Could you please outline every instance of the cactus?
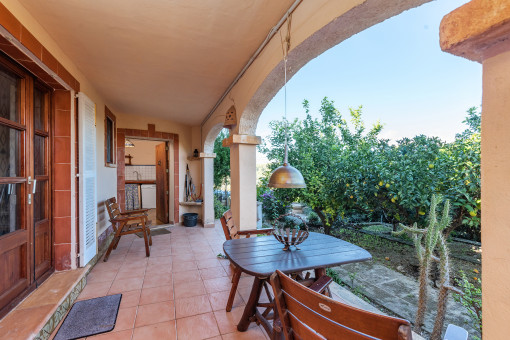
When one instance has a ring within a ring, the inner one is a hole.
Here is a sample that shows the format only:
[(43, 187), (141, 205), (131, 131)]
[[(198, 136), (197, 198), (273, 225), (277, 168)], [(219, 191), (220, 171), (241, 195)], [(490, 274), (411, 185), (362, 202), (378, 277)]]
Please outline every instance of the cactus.
[[(428, 219), (428, 227), (423, 229), (418, 228), (416, 223), (411, 227), (400, 224), (402, 231), (392, 233), (397, 236), (406, 233), (412, 237), (416, 250), (420, 266), (419, 285), (419, 295), (418, 308), (414, 328), (415, 332), (421, 333), (425, 315), (428, 296), (428, 284), (431, 261), (439, 262), (440, 276), (440, 286), (438, 300), (438, 311), (431, 340), (440, 339), (441, 329), (442, 331), (446, 309), (446, 304), (449, 290), (455, 290), (450, 285), (449, 258), (449, 252), (443, 232), (451, 223), (449, 214), (450, 206), (449, 199), (445, 202), (441, 217), (439, 220), (436, 212), (438, 204), (442, 201), (442, 196), (436, 195), (431, 196), (431, 204)], [(439, 259), (433, 254), (437, 247), (440, 255)]]

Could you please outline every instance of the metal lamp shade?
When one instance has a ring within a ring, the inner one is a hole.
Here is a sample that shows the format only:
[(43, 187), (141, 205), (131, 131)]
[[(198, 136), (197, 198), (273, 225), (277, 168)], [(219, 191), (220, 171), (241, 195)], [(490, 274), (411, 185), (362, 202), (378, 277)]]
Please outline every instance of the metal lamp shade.
[(302, 175), (298, 170), (287, 163), (285, 163), (276, 169), (272, 174), (269, 181), (268, 186), (275, 188), (306, 188), (306, 184)]

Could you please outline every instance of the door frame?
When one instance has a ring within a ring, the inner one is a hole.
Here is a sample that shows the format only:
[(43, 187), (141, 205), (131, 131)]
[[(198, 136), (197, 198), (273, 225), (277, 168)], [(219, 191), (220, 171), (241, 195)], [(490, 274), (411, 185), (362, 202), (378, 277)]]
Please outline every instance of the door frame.
[[(117, 200), (122, 210), (125, 210), (125, 139), (127, 138), (151, 140), (156, 141), (167, 142), (169, 146), (169, 197), (169, 224), (179, 223), (179, 160), (179, 138), (178, 134), (158, 131), (155, 130), (155, 124), (148, 124), (148, 130), (117, 128)], [(118, 119), (116, 124), (121, 124)]]

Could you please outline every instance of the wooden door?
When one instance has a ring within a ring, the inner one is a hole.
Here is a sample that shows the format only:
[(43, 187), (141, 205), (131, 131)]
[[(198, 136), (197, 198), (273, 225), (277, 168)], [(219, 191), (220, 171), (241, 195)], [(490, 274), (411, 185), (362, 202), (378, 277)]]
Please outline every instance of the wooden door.
[(49, 186), (49, 106), (49, 92), (41, 87), (35, 87), (33, 78), (8, 60), (0, 57), (0, 274), (0, 317), (7, 312), (35, 287), (38, 279), (42, 280), (52, 267)]
[(52, 258), (52, 237), (50, 219), (50, 166), (49, 157), (50, 153), (49, 132), (50, 93), (41, 86), (35, 86), (33, 92), (33, 163), (32, 201), (34, 232), (34, 272), (35, 280), (44, 279), (45, 274), (49, 272), (52, 266), (51, 260)]
[(169, 203), (168, 199), (169, 195), (169, 174), (168, 151), (168, 147), (166, 142), (157, 145), (156, 148), (156, 216), (159, 221), (163, 223), (169, 223)]

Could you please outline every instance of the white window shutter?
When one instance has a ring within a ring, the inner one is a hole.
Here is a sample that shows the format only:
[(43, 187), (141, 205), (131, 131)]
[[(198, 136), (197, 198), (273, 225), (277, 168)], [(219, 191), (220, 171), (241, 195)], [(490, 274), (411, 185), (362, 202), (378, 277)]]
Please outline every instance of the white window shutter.
[(96, 255), (97, 249), (96, 227), (97, 217), (96, 170), (96, 138), (95, 115), (95, 103), (84, 94), (80, 92), (78, 95), (78, 123), (79, 145), (79, 237), (80, 259), (80, 266), (83, 267)]

